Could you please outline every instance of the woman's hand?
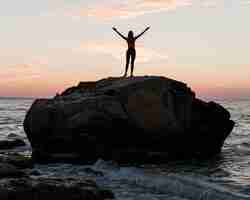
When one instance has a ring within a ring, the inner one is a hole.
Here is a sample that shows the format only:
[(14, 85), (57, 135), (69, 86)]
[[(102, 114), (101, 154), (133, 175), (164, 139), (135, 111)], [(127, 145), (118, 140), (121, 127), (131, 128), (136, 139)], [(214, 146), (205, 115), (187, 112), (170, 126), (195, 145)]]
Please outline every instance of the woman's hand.
[(111, 28), (121, 37), (125, 40), (127, 40), (127, 38), (123, 35), (114, 27)]

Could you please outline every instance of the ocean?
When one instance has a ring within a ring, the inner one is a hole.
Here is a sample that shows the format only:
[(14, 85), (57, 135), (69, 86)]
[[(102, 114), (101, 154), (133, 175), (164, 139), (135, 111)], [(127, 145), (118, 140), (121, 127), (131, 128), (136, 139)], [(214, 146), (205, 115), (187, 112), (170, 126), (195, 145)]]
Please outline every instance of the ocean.
[[(244, 100), (216, 101), (229, 110), (231, 114), (231, 118), (236, 122), (235, 128), (231, 134), (226, 140), (221, 154), (209, 160), (198, 160), (194, 159), (173, 161), (163, 165), (120, 166), (111, 161), (104, 161), (100, 159), (93, 165), (88, 167), (104, 172), (104, 176), (86, 174), (85, 166), (68, 164), (56, 163), (44, 165), (35, 165), (35, 169), (40, 172), (43, 176), (90, 176), (95, 179), (98, 183), (112, 189), (116, 195), (117, 199), (138, 199), (141, 195), (141, 199), (161, 199), (161, 194), (156, 190), (159, 183), (153, 177), (160, 177), (164, 182), (164, 176), (170, 174), (176, 174), (181, 176), (194, 177), (197, 181), (201, 180), (216, 185), (221, 185), (230, 190), (243, 194), (250, 195), (250, 99)], [(7, 151), (16, 152), (31, 156), (31, 148), (24, 132), (22, 124), (26, 113), (34, 99), (24, 98), (0, 98), (0, 140), (6, 139), (12, 134), (16, 134), (26, 142), (26, 146)], [(151, 176), (151, 186), (145, 187), (146, 182), (144, 181)], [(2, 150), (0, 153), (6, 153), (6, 150)]]

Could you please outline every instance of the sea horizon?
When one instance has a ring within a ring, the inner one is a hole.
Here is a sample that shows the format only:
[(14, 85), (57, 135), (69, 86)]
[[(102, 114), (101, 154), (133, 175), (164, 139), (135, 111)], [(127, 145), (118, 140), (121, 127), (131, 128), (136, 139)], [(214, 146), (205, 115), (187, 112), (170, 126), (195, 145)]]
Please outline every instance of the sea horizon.
[[(239, 97), (241, 96), (237, 97), (223, 97), (209, 96), (203, 97), (205, 96), (196, 96), (196, 98), (206, 101), (246, 101), (250, 100), (250, 95), (249, 97), (247, 96)], [(45, 98), (45, 99), (49, 98), (53, 98), (53, 96), (0, 96), (0, 99), (14, 99), (12, 100), (19, 99), (25, 99), (30, 100), (41, 99)]]

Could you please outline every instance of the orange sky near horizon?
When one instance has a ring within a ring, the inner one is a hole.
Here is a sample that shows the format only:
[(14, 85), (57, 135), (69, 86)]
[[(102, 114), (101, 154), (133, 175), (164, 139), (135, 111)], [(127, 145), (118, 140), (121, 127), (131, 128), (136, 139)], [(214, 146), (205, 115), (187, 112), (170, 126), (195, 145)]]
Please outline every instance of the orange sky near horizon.
[(250, 16), (250, 4), (248, 0), (231, 1), (221, 0), (170, 0), (127, 0), (123, 1), (105, 0), (86, 0), (72, 1), (58, 0), (54, 1), (46, 0), (37, 2), (31, 0), (15, 2), (12, 0), (4, 2), (0, 9), (1, 34), (0, 41), (0, 96), (44, 97), (53, 96), (69, 87), (76, 85), (81, 81), (94, 81), (111, 76), (116, 77), (121, 76), (124, 72), (126, 43), (111, 30), (115, 25), (125, 36), (129, 30), (134, 30), (136, 35), (148, 26), (152, 26), (150, 30), (138, 40), (136, 44), (137, 54), (134, 74), (139, 76), (148, 75), (157, 75), (175, 79), (186, 83), (196, 92), (197, 96), (210, 99), (250, 98), (250, 61), (249, 57), (250, 47), (249, 37), (250, 33), (250, 26), (247, 26)]
[[(33, 97), (48, 97), (53, 96), (63, 91), (67, 88), (77, 85), (81, 81), (94, 81), (109, 77), (118, 77), (122, 75), (123, 68), (121, 66), (120, 69), (113, 71), (106, 67), (107, 71), (103, 70), (98, 72), (87, 70), (60, 72), (43, 72), (38, 75), (34, 74), (35, 75), (24, 78), (18, 79), (16, 75), (8, 79), (0, 79), (0, 96)], [(206, 77), (206, 75), (201, 73), (189, 74), (185, 72), (181, 73), (176, 72), (174, 75), (174, 67), (170, 67), (162, 68), (158, 67), (154, 69), (150, 69), (150, 67), (147, 67), (140, 69), (139, 68), (135, 70), (136, 75), (140, 76), (147, 75), (154, 75), (163, 76), (181, 81), (187, 84), (195, 92), (198, 97), (216, 99), (225, 99), (249, 97), (249, 90), (250, 80), (245, 79), (237, 80), (237, 77), (227, 77), (230, 79), (225, 82), (221, 80), (219, 76), (215, 77), (212, 73)]]

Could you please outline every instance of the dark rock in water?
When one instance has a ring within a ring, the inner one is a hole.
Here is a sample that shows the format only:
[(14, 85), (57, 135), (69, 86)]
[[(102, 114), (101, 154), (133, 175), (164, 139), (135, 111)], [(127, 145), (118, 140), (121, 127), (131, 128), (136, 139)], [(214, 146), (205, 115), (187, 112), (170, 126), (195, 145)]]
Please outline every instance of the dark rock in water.
[(0, 179), (0, 199), (3, 200), (19, 199), (32, 200), (47, 200), (51, 199), (70, 200), (101, 200), (109, 198), (110, 199), (112, 192), (107, 192), (107, 190), (104, 190), (97, 186), (96, 183), (90, 180), (76, 180), (68, 179), (66, 180), (58, 178), (21, 178), (17, 179), (11, 178), (13, 179)]
[(33, 166), (33, 162), (31, 157), (23, 156), (25, 155), (13, 154), (9, 154), (5, 155), (0, 155), (0, 162), (3, 163), (7, 163), (13, 165), (18, 168), (23, 169), (28, 168), (32, 168)]
[(33, 169), (27, 173), (31, 176), (40, 176), (42, 174), (37, 170)]
[(104, 175), (102, 171), (98, 171), (93, 169), (89, 167), (88, 167), (84, 169), (85, 172), (91, 174), (95, 175), (96, 176), (103, 176)]
[(9, 133), (7, 137), (10, 138), (16, 138), (20, 137), (20, 136), (14, 133), (10, 133), (10, 135)]
[(106, 189), (102, 189), (100, 192), (103, 197), (105, 197), (105, 199), (115, 199), (115, 197), (114, 193), (110, 190)]
[(24, 175), (24, 172), (19, 169), (16, 167), (10, 164), (6, 163), (0, 163), (0, 180), (1, 178), (12, 177), (19, 177)]
[(16, 138), (12, 138), (14, 139), (10, 139), (2, 140), (0, 142), (0, 149), (10, 149), (22, 146), (25, 146), (26, 144), (22, 139)]
[(33, 150), (33, 158), (38, 161), (43, 161), (68, 160), (61, 155), (78, 155), (74, 158), (90, 161), (94, 161), (98, 158), (111, 159), (122, 162), (132, 161), (140, 161), (145, 162), (154, 160), (153, 155), (157, 155), (161, 162), (170, 157), (174, 158), (199, 156), (203, 157), (210, 156), (220, 153), (223, 143), (234, 127), (234, 122), (230, 120), (230, 113), (217, 103), (211, 102), (205, 102), (196, 98), (194, 92), (184, 83), (162, 77), (152, 76), (143, 76), (145, 77), (121, 78), (109, 78), (94, 82), (81, 82), (78, 86), (67, 89), (66, 91), (52, 99), (39, 99), (34, 102), (27, 114), (24, 123), (24, 128)]

